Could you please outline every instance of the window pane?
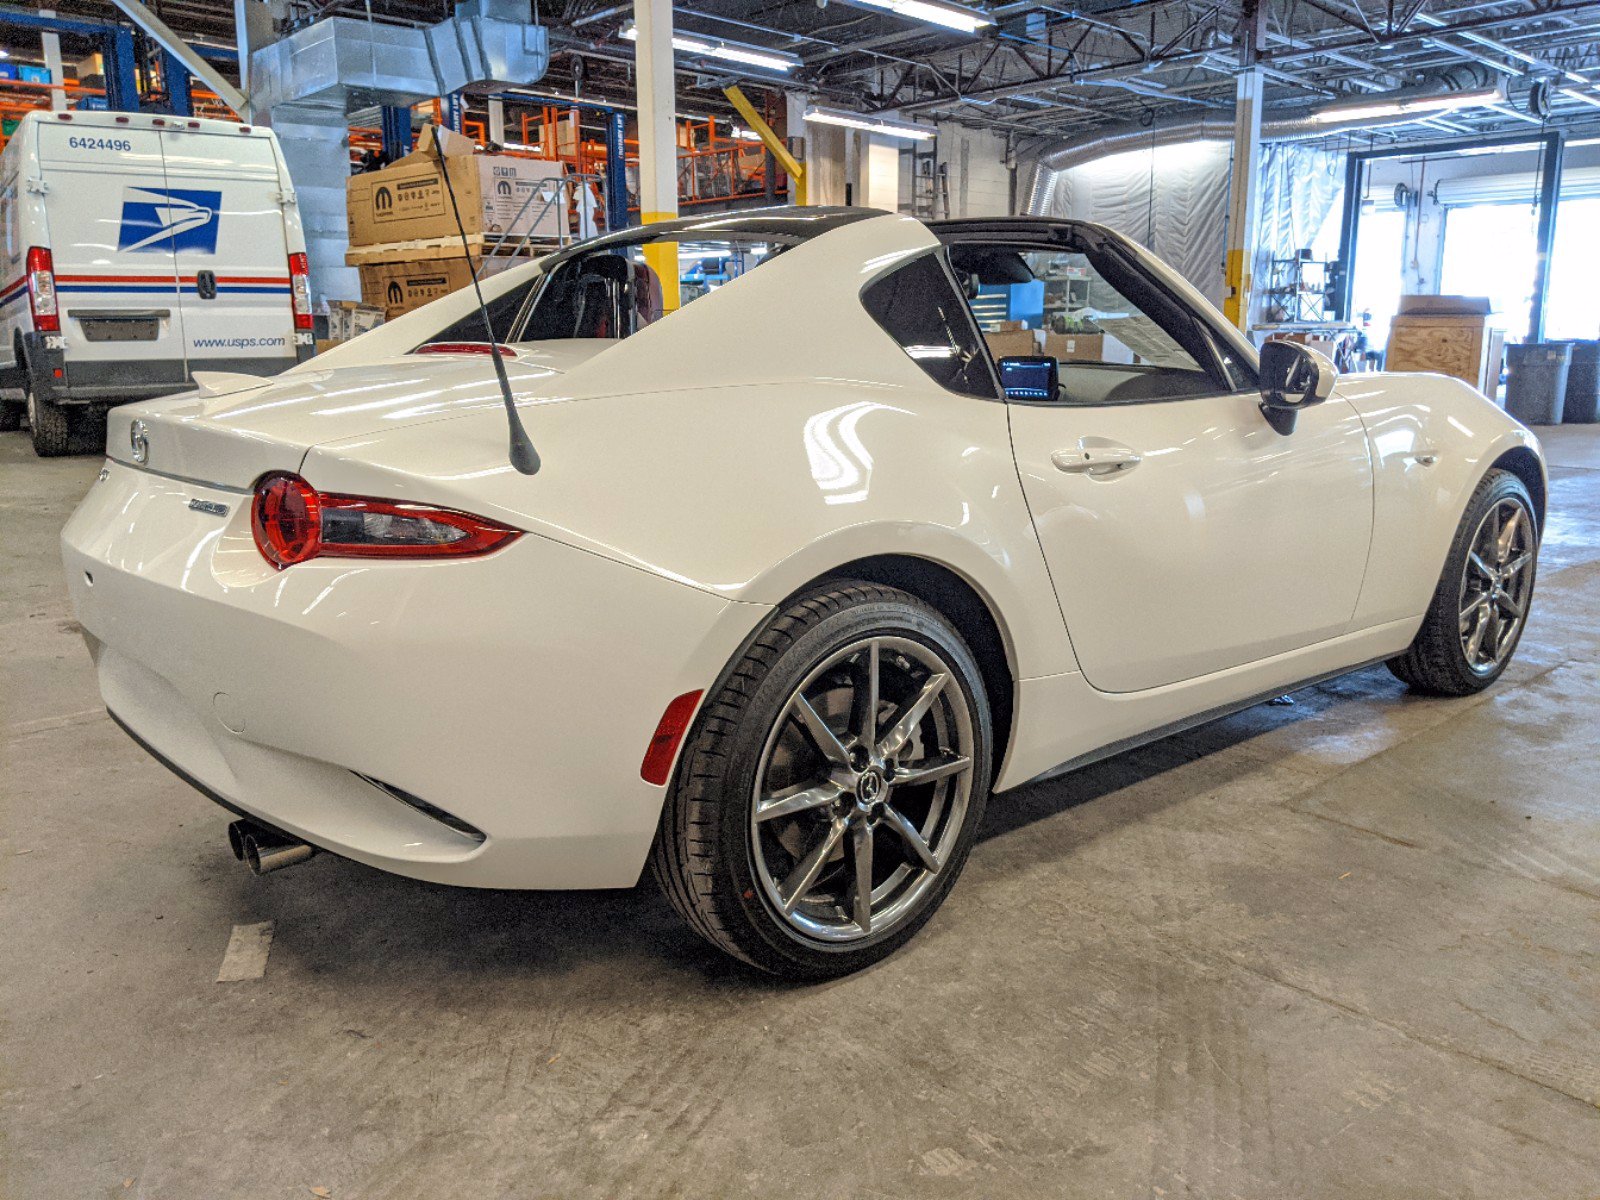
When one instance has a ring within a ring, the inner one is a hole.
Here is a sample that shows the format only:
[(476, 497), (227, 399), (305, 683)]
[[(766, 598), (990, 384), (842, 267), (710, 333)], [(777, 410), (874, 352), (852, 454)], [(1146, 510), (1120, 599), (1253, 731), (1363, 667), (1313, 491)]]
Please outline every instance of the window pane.
[(992, 399), (996, 396), (993, 380), (971, 327), (971, 322), (936, 256), (930, 252), (866, 287), (861, 300), (869, 313), (931, 378), (952, 392)]
[(781, 252), (787, 242), (724, 238), (707, 240), (665, 239), (592, 251), (561, 263), (546, 281), (517, 340), (528, 341), (575, 338), (624, 338), (665, 316), (663, 287), (658, 269), (677, 269), (680, 307), (722, 286)]
[[(1186, 346), (1203, 347), (1206, 339), (1189, 315), (1167, 300), (1158, 317), (1123, 294), (1097, 263), (1083, 253), (1019, 249), (1002, 245), (960, 244), (950, 247), (950, 260), (994, 358), (1035, 355), (1053, 356), (1060, 365), (1063, 401), (1082, 404), (1114, 403), (1177, 398), (1218, 392), (1223, 386)], [(1128, 287), (1150, 285), (1122, 271)]]

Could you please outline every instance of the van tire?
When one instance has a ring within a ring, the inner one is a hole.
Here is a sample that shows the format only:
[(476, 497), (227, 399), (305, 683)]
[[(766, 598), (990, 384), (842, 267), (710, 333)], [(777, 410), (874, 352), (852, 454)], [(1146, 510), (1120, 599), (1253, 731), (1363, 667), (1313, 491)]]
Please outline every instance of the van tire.
[(60, 457), (72, 452), (72, 423), (67, 411), (52, 402), (41, 400), (30, 390), (27, 396), (26, 406), (34, 449), (38, 457)]
[(0, 432), (10, 432), (20, 430), (26, 413), (26, 403), (22, 401), (7, 401), (0, 401)]

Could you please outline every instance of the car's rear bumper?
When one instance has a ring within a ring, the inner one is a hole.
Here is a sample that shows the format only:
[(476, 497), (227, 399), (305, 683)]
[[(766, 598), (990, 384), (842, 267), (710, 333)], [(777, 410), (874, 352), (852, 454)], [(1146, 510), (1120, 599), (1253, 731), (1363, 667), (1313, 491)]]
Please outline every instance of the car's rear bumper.
[[(664, 707), (678, 694), (709, 686), (763, 612), (531, 534), (481, 560), (429, 564), (320, 560), (274, 572), (255, 549), (248, 527), (248, 495), (166, 478), (108, 462), (105, 474), (64, 529), (63, 552), (71, 596), (94, 658), (104, 702), (120, 724), (183, 777), (223, 805), (323, 848), (379, 868), (443, 883), (512, 888), (614, 887), (635, 883), (654, 834), (664, 790), (640, 779), (640, 763)], [(192, 510), (190, 499), (227, 507), (224, 517)], [(458, 818), (442, 822), (426, 805)], [(394, 789), (426, 803), (407, 804)]]

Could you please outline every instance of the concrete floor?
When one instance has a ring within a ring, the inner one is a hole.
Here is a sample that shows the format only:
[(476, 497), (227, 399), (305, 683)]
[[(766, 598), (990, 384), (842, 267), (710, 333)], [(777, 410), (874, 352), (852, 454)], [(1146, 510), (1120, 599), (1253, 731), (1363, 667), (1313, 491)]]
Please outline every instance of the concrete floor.
[[(1592, 1197), (1600, 1194), (1600, 925), (1600, 430), (1550, 430), (1555, 493), (1534, 618), (1510, 676), (1485, 696), (1459, 702), (1413, 698), (1378, 668), (998, 800), (963, 880), (943, 912), (906, 952), (864, 975), (820, 988), (781, 987), (726, 963), (681, 929), (653, 888), (582, 894), (474, 893), (408, 882), (326, 856), (281, 875), (252, 879), (226, 852), (224, 814), (148, 759), (104, 717), (58, 575), (55, 535), (99, 462), (34, 460), (21, 435), (0, 436), (0, 1049), (0, 1197), (370, 1197), (1146, 1197)], [(277, 933), (264, 979), (214, 983), (232, 925), (274, 919)]]

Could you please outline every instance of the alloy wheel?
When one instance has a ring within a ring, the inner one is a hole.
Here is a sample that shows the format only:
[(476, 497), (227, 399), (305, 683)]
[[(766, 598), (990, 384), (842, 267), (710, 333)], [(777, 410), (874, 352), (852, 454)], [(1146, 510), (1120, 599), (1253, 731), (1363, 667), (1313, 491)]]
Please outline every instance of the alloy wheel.
[(1483, 517), (1470, 543), (1458, 597), (1460, 641), (1469, 669), (1484, 676), (1498, 669), (1516, 640), (1526, 618), (1532, 586), (1537, 540), (1534, 524), (1526, 507), (1514, 496), (1500, 499)]
[(971, 793), (974, 735), (969, 703), (952, 666), (933, 648), (905, 637), (884, 636), (861, 639), (830, 655), (793, 690), (767, 738), (757, 769), (750, 824), (754, 869), (766, 902), (791, 930), (804, 938), (831, 943), (858, 941), (888, 931), (912, 914), (940, 876), (962, 831)]

